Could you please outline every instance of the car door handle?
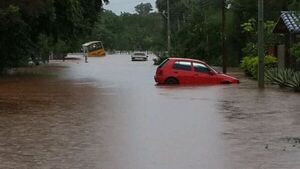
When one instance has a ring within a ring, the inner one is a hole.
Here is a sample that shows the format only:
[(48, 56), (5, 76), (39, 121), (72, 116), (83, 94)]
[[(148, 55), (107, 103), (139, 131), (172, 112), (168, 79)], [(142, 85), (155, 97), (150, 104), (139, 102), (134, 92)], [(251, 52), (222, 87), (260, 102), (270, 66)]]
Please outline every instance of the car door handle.
[(176, 74), (178, 74), (178, 72), (173, 72)]

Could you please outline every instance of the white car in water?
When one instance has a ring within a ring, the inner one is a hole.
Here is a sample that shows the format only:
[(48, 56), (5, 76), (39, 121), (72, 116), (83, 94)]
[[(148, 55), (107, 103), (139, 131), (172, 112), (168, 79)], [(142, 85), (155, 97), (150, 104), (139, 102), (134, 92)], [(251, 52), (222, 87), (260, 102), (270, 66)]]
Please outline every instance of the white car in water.
[(133, 61), (142, 60), (143, 61), (147, 61), (148, 59), (148, 57), (145, 52), (134, 52), (133, 54), (132, 52), (131, 59)]

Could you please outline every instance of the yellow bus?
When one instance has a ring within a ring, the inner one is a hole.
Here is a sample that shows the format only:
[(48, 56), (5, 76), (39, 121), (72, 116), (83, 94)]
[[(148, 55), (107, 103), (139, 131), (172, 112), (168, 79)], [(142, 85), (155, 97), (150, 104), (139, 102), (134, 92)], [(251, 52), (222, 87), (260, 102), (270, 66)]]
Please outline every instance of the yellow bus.
[(105, 50), (101, 41), (90, 41), (92, 42), (88, 42), (82, 45), (83, 53), (84, 51), (85, 56), (90, 57), (96, 57), (105, 56), (106, 54)]

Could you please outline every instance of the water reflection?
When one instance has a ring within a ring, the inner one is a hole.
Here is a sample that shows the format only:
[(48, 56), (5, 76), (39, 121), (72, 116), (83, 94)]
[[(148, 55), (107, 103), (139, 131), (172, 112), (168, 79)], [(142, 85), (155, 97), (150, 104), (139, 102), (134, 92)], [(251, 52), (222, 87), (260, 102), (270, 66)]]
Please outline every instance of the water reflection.
[(282, 138), (289, 137), (300, 137), (300, 126), (297, 122), (300, 116), (299, 114), (300, 106), (299, 94), (283, 91), (279, 91), (276, 89), (270, 89), (262, 90), (256, 89), (252, 86), (257, 84), (245, 83), (237, 87), (228, 88), (222, 91), (219, 100), (219, 110), (225, 119), (224, 136), (231, 146), (231, 151), (235, 168), (243, 168), (246, 166), (249, 168), (279, 168), (297, 168), (300, 163), (296, 160), (296, 156), (300, 156), (299, 151), (300, 145), (293, 145), (287, 142), (282, 141)]

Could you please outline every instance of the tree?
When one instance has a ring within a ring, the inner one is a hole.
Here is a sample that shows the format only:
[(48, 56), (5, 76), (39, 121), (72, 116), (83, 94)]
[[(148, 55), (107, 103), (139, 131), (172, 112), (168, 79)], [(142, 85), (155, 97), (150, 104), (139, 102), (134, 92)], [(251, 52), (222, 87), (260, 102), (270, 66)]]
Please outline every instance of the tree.
[(27, 58), (29, 53), (29, 49), (31, 45), (30, 36), (29, 38), (28, 34), (30, 30), (22, 18), (22, 14), (21, 13), (20, 8), (14, 5), (10, 5), (0, 9), (0, 73), (6, 68), (14, 66), (18, 66), (22, 65), (22, 62)]
[(44, 1), (28, 0), (19, 1), (13, 0), (6, 0), (0, 3), (0, 72), (6, 68), (22, 66), (27, 64), (29, 59), (38, 62), (38, 60), (44, 60), (48, 58), (49, 50), (62, 49), (57, 51), (59, 53), (63, 53), (79, 47), (79, 44), (73, 42), (80, 42), (81, 39), (90, 33), (94, 24), (102, 10), (102, 6), (104, 3), (108, 3), (108, 0), (93, 0), (89, 1), (81, 0), (42, 0)]
[[(170, 3), (170, 11), (172, 34), (173, 54), (182, 57), (192, 57), (205, 60), (213, 64), (220, 64), (221, 48), (221, 12), (221, 0), (172, 0)], [(257, 19), (257, 0), (227, 0), (226, 19), (227, 20), (225, 32), (226, 32), (226, 43), (228, 54), (228, 61), (231, 66), (238, 66), (243, 56), (245, 55), (242, 50), (249, 42), (256, 43), (249, 35), (249, 32), (245, 32), (241, 25), (248, 22), (249, 19), (253, 18)], [(275, 35), (270, 34), (272, 27), (280, 15), (280, 11), (285, 10), (299, 10), (300, 2), (297, 0), (269, 0), (265, 2), (265, 12), (265, 19), (269, 21), (266, 26), (266, 29), (269, 29), (267, 41), (271, 42)], [(167, 0), (157, 0), (156, 4), (160, 13), (165, 16), (167, 5), (166, 4)]]
[(92, 32), (92, 37), (96, 37), (96, 39), (103, 41), (105, 48), (109, 50), (121, 50), (125, 51), (140, 50), (152, 50), (157, 51), (164, 50), (164, 39), (162, 34), (164, 27), (163, 22), (163, 18), (157, 12), (149, 13), (146, 15), (123, 13), (119, 16), (110, 11), (106, 10), (98, 18), (98, 19)]
[(135, 6), (135, 10), (138, 14), (139, 15), (146, 15), (150, 14), (151, 11), (153, 11), (153, 7), (152, 7), (151, 3), (140, 3), (139, 5)]

